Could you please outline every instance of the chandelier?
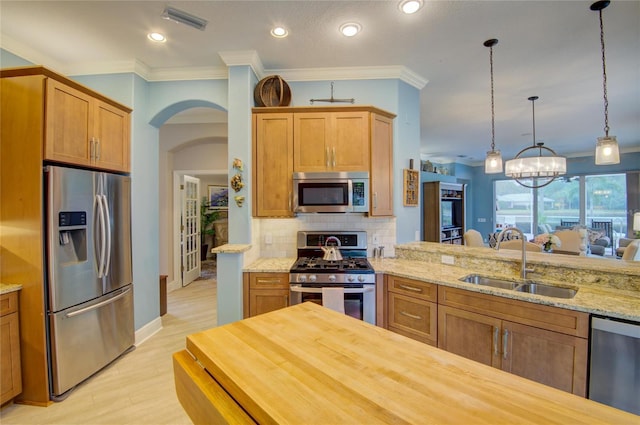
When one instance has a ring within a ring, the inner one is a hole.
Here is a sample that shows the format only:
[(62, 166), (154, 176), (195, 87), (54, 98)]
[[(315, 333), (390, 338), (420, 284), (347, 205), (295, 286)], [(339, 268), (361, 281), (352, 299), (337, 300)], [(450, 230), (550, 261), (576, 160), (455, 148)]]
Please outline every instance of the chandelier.
[(491, 87), (491, 127), (492, 131), (491, 146), (491, 151), (488, 152), (485, 160), (485, 174), (493, 174), (502, 172), (502, 157), (500, 151), (495, 149), (495, 125), (494, 102), (494, 87), (493, 64), (493, 47), (498, 43), (498, 39), (489, 39), (482, 44), (490, 49), (490, 65)]
[(620, 162), (619, 155), (619, 147), (615, 136), (609, 136), (608, 113), (607, 82), (604, 37), (602, 13), (602, 9), (606, 8), (611, 2), (607, 0), (594, 2), (590, 7), (591, 10), (599, 12), (601, 49), (603, 76), (604, 110), (605, 125), (604, 129), (605, 133), (605, 137), (598, 137), (596, 146), (595, 165), (604, 165), (617, 164)]
[[(557, 177), (566, 173), (566, 158), (557, 155), (552, 149), (545, 147), (543, 143), (536, 143), (535, 128), (535, 101), (539, 96), (532, 96), (527, 99), (532, 102), (533, 132), (533, 144), (519, 152), (514, 159), (506, 161), (505, 168), (505, 172), (506, 176), (513, 178), (521, 185), (528, 188), (538, 188), (543, 187), (551, 183)], [(523, 156), (533, 154), (537, 156)], [(543, 156), (546, 152), (550, 156)]]

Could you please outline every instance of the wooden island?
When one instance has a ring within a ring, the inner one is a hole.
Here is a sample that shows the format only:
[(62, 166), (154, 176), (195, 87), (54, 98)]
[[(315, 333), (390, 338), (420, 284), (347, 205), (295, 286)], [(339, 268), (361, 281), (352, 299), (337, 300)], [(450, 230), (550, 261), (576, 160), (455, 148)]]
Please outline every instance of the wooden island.
[(463, 424), (540, 423), (551, 424), (640, 423), (640, 417), (486, 366), (335, 312), (312, 303), (304, 303), (187, 336), (186, 350), (174, 354), (175, 385), (179, 400), (194, 423), (327, 424)]

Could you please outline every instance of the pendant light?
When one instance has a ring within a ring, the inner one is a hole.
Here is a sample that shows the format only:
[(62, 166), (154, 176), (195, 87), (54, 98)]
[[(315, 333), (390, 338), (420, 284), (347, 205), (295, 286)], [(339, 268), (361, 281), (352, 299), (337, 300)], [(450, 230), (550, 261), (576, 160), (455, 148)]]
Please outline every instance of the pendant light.
[[(536, 143), (535, 128), (535, 101), (539, 96), (532, 96), (527, 99), (532, 102), (533, 132), (533, 145), (522, 150), (518, 153), (514, 159), (505, 162), (505, 174), (509, 177), (513, 178), (521, 185), (528, 188), (538, 188), (543, 187), (551, 183), (557, 176), (566, 174), (566, 158), (557, 155), (552, 149), (545, 147), (543, 143)], [(528, 151), (536, 152), (538, 156), (532, 156), (526, 157), (522, 156)], [(552, 154), (549, 156), (543, 156), (544, 152)]]
[(502, 172), (502, 157), (500, 151), (495, 149), (495, 125), (494, 102), (494, 87), (493, 64), (493, 47), (498, 43), (498, 39), (489, 39), (482, 44), (485, 46), (490, 48), (490, 65), (491, 87), (491, 114), (492, 118), (491, 123), (492, 134), (491, 145), (491, 151), (488, 152), (485, 160), (485, 174), (493, 174)]
[(591, 10), (599, 12), (601, 49), (602, 57), (603, 81), (604, 104), (605, 130), (605, 137), (598, 137), (596, 146), (595, 165), (604, 165), (617, 164), (620, 162), (619, 155), (619, 147), (615, 136), (609, 136), (608, 113), (607, 82), (605, 55), (604, 34), (603, 27), (602, 10), (611, 4), (608, 0), (594, 2), (590, 7)]

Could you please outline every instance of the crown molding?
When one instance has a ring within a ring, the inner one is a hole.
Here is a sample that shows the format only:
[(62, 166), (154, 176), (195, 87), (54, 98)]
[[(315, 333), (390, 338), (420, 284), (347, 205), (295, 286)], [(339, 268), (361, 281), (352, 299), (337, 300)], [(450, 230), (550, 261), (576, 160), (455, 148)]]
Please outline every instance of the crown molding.
[(281, 76), (288, 81), (307, 81), (330, 80), (351, 80), (374, 79), (399, 79), (407, 83), (420, 90), (426, 86), (428, 81), (404, 66), (396, 65), (392, 66), (352, 67), (319, 68), (297, 69), (279, 69), (267, 70), (271, 74), (276, 74)]
[(265, 76), (265, 69), (256, 51), (254, 50), (249, 50), (247, 51), (224, 51), (218, 53), (223, 62), (229, 67), (232, 66), (250, 66), (258, 78), (259, 80)]
[(228, 68), (224, 67), (192, 67), (188, 68), (161, 68), (153, 69), (146, 80), (149, 81), (174, 81), (197, 80), (209, 80), (213, 79), (220, 80), (224, 80), (228, 79)]

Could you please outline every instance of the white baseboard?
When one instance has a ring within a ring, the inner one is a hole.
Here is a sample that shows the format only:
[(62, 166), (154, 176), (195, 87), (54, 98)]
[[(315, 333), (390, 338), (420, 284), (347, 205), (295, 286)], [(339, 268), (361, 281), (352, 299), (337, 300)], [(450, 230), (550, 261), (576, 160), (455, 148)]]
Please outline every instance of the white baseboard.
[(135, 345), (137, 346), (145, 342), (149, 338), (162, 329), (162, 322), (161, 317), (157, 317), (157, 318), (148, 323), (141, 328), (135, 331)]

